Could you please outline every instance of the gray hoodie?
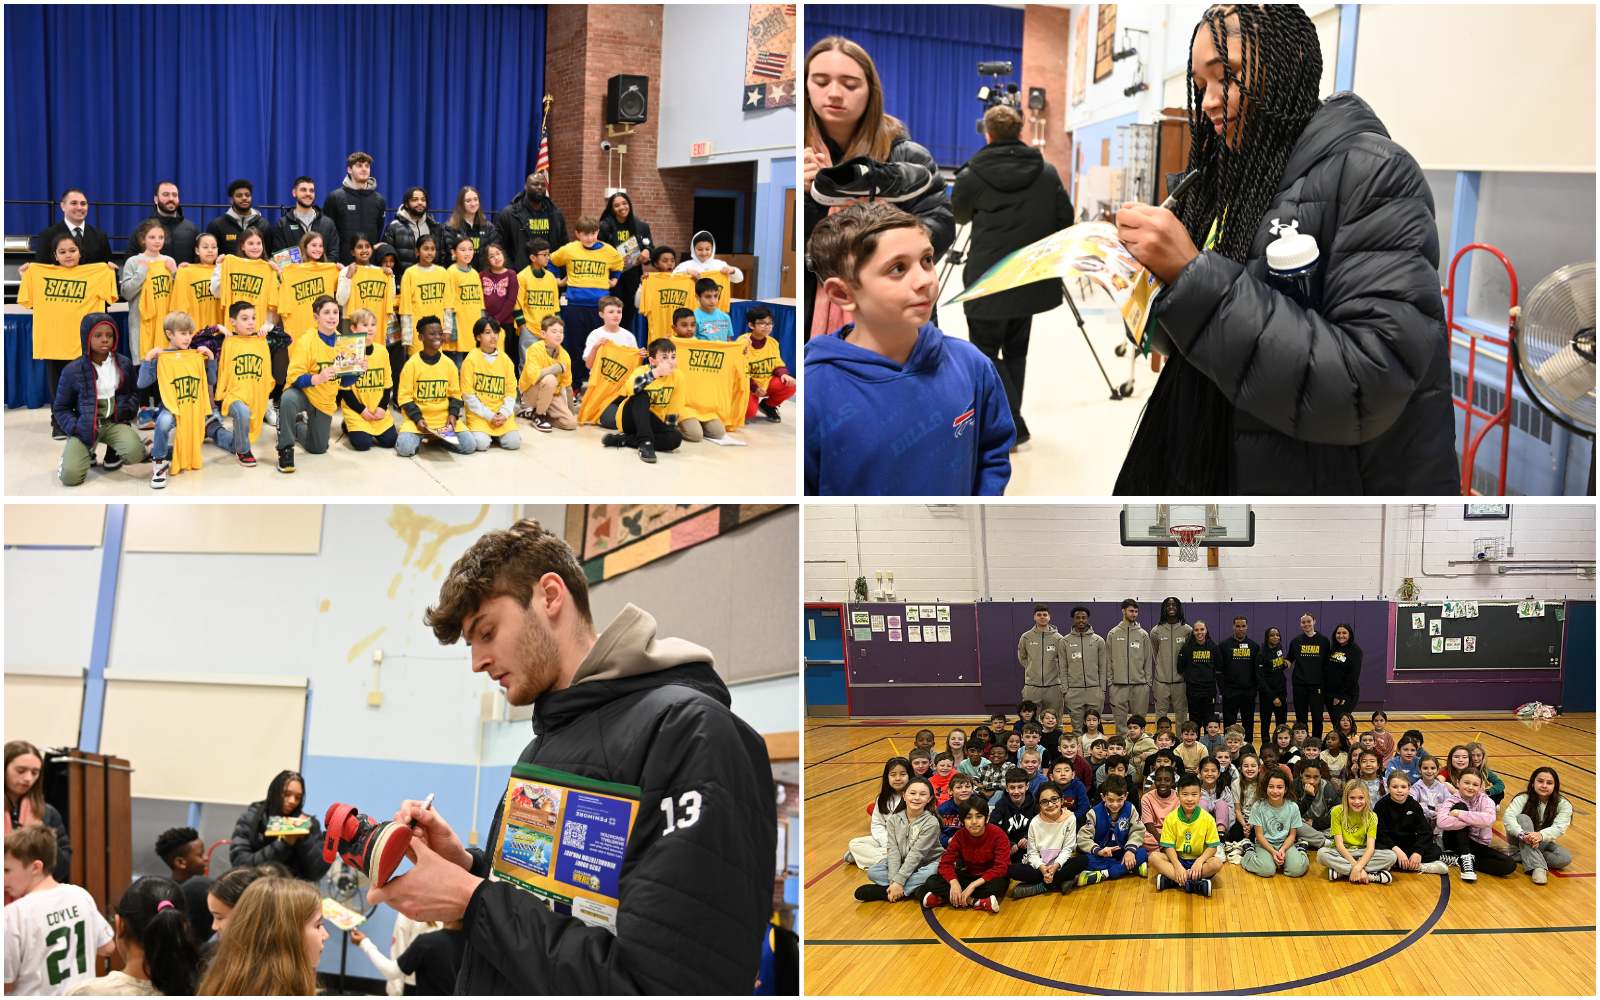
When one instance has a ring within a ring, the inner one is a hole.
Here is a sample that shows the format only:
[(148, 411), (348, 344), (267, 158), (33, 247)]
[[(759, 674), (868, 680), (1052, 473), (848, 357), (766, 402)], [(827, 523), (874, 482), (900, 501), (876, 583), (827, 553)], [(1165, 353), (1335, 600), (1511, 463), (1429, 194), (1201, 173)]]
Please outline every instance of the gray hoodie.
[(943, 851), (939, 843), (940, 821), (930, 807), (912, 821), (903, 810), (892, 814), (885, 820), (887, 863), (890, 881), (905, 886), (913, 873), (941, 856)]
[(1152, 644), (1148, 633), (1136, 623), (1130, 626), (1123, 621), (1110, 630), (1105, 640), (1110, 664), (1110, 683), (1120, 685), (1149, 685), (1151, 681), (1153, 658)]
[(1024, 686), (1047, 688), (1060, 688), (1064, 681), (1067, 652), (1065, 638), (1052, 624), (1042, 633), (1035, 627), (1028, 629), (1019, 638), (1017, 650), (1018, 661), (1025, 669)]
[(1109, 667), (1110, 663), (1104, 639), (1090, 626), (1086, 632), (1080, 634), (1075, 630), (1066, 633), (1064, 638), (1067, 649), (1066, 669), (1064, 675), (1064, 686), (1069, 689), (1077, 689), (1104, 692), (1110, 672)]

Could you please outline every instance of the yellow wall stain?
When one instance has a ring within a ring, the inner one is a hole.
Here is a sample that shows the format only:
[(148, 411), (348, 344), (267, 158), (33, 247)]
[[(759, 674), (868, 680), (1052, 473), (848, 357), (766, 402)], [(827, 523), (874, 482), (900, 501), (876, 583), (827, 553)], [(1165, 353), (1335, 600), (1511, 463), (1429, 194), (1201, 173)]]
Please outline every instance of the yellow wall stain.
[(397, 573), (392, 580), (387, 592), (387, 597), (391, 600), (395, 598), (398, 590), (402, 582), (402, 574)]
[(319, 609), (320, 613), (327, 613), (330, 608), (330, 599), (322, 599)]
[(347, 655), (347, 662), (352, 662), (366, 650), (386, 631), (386, 627), (379, 628), (352, 646)]
[[(415, 566), (420, 570), (426, 570), (433, 566), (444, 543), (453, 537), (469, 532), (481, 525), (490, 509), (488, 504), (481, 505), (478, 516), (469, 524), (459, 525), (448, 525), (431, 516), (421, 515), (408, 505), (395, 504), (387, 523), (406, 544), (407, 548), (401, 566), (410, 564), (413, 554), (417, 555)], [(421, 540), (424, 533), (434, 535), (433, 539), (425, 543)]]
[(432, 574), (433, 579), (437, 581), (441, 579), (443, 568), (442, 563), (434, 566)]

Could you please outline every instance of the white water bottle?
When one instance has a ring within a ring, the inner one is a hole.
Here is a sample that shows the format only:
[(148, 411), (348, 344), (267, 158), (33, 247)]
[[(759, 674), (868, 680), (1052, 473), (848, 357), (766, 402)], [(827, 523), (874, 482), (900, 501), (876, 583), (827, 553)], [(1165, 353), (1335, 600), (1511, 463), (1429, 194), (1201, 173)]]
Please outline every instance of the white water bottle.
[(1319, 249), (1314, 236), (1298, 233), (1298, 219), (1282, 225), (1278, 219), (1273, 219), (1272, 232), (1279, 237), (1267, 247), (1268, 271), (1268, 283), (1306, 309), (1317, 312), (1320, 308), (1320, 284), (1318, 279)]

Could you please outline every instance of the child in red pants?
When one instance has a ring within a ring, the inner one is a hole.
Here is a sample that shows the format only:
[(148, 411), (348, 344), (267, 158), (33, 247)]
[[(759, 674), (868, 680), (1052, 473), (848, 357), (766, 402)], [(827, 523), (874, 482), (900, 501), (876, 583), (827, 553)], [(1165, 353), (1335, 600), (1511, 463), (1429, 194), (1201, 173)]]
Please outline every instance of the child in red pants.
[(750, 308), (745, 316), (749, 329), (738, 341), (746, 345), (751, 381), (751, 390), (746, 419), (754, 419), (759, 411), (771, 422), (781, 421), (778, 407), (796, 393), (796, 380), (784, 366), (776, 340), (771, 337), (774, 321), (770, 309), (762, 304)]

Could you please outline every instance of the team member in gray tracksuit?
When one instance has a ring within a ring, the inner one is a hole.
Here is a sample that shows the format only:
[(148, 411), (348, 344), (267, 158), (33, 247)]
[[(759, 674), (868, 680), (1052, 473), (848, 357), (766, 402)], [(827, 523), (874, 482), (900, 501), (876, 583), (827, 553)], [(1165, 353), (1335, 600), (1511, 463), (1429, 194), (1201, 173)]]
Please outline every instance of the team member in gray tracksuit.
[(1089, 612), (1086, 607), (1078, 606), (1072, 609), (1073, 630), (1065, 636), (1067, 652), (1064, 686), (1064, 704), (1068, 718), (1079, 720), (1078, 727), (1079, 732), (1087, 711), (1104, 713), (1109, 669), (1109, 659), (1104, 639), (1095, 632), (1089, 622)]
[(1149, 635), (1138, 623), (1139, 604), (1130, 597), (1122, 602), (1123, 621), (1111, 629), (1105, 641), (1110, 669), (1109, 681), (1111, 706), (1115, 716), (1116, 733), (1126, 733), (1127, 720), (1130, 714), (1144, 714), (1149, 710), (1153, 657), (1153, 650)]
[(1159, 622), (1150, 629), (1154, 660), (1154, 706), (1151, 722), (1161, 715), (1172, 714), (1179, 725), (1188, 718), (1184, 679), (1177, 673), (1175, 664), (1182, 647), (1192, 633), (1192, 628), (1186, 621), (1182, 603), (1177, 597), (1169, 597), (1163, 602)]
[(1050, 625), (1050, 613), (1048, 605), (1036, 603), (1034, 611), (1035, 627), (1026, 631), (1020, 636), (1017, 649), (1018, 660), (1025, 670), (1022, 698), (1037, 703), (1040, 717), (1046, 709), (1060, 717), (1062, 712), (1062, 690), (1066, 650), (1064, 638), (1054, 626)]

